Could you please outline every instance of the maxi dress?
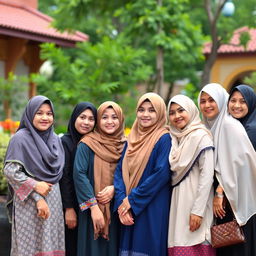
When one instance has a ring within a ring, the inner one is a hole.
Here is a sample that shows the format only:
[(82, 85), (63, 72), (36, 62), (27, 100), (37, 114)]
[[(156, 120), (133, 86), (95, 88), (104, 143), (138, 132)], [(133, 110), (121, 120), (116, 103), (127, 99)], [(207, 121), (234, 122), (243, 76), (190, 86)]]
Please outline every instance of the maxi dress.
[[(128, 197), (131, 207), (134, 219), (134, 225), (128, 226), (122, 225), (121, 232), (121, 239), (119, 255), (124, 256), (163, 256), (167, 255), (167, 246), (168, 226), (171, 190), (171, 173), (168, 159), (171, 146), (171, 141), (170, 134), (163, 134), (155, 145), (152, 151), (142, 176), (137, 187), (132, 189)], [(122, 162), (126, 147), (125, 147), (122, 158), (118, 164), (115, 174), (114, 183), (116, 195), (115, 196), (115, 211), (126, 196), (126, 190), (122, 176)]]
[(79, 216), (78, 233), (78, 237), (77, 256), (117, 256), (118, 254), (119, 235), (120, 227), (119, 220), (117, 214), (112, 212), (113, 204), (110, 205), (111, 215), (111, 223), (109, 229), (109, 241), (101, 237), (94, 241), (94, 234), (93, 223), (91, 217), (90, 207), (97, 203), (94, 192), (94, 152), (84, 143), (80, 143), (77, 148), (74, 165), (73, 171), (74, 181), (78, 202), (80, 207)]
[[(43, 197), (33, 190), (36, 183), (36, 180), (26, 175), (23, 166), (16, 162), (10, 162), (5, 165), (4, 170), (5, 175), (14, 192), (12, 211), (12, 247), (11, 256), (65, 256), (64, 227), (64, 223), (63, 214), (59, 184), (54, 184), (50, 193), (45, 197)], [(48, 219), (44, 220), (41, 218), (37, 217), (37, 211), (36, 202), (42, 198), (46, 201), (50, 210), (50, 215)]]

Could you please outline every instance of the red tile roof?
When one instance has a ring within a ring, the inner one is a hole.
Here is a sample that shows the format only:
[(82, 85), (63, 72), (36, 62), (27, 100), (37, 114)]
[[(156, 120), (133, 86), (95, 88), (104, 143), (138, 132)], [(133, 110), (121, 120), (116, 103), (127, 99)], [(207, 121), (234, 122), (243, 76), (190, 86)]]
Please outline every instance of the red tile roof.
[(88, 36), (86, 34), (76, 31), (73, 35), (66, 32), (62, 33), (57, 30), (51, 26), (52, 18), (44, 14), (33, 8), (16, 3), (6, 0), (0, 0), (0, 34), (4, 35), (8, 35), (33, 40), (41, 42), (53, 42), (59, 45), (71, 47), (75, 46), (75, 43), (84, 41), (88, 40)]
[[(248, 27), (244, 27), (237, 29), (234, 33), (229, 44), (222, 44), (218, 51), (219, 54), (232, 53), (243, 53), (256, 52), (256, 29), (250, 29)], [(240, 34), (243, 32), (249, 32), (251, 38), (247, 45), (246, 49), (242, 46), (235, 46), (238, 45), (240, 41), (239, 40)], [(203, 53), (205, 54), (209, 54), (211, 49), (211, 43), (206, 43), (204, 46)]]

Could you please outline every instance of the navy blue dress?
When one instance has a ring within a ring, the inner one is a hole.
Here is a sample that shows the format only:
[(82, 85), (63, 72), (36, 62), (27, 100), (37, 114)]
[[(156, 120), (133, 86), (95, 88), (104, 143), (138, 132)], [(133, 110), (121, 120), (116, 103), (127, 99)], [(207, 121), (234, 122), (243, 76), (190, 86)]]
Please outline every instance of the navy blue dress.
[[(159, 140), (154, 147), (140, 181), (137, 187), (132, 189), (131, 193), (128, 196), (129, 201), (131, 206), (134, 219), (134, 225), (130, 226), (121, 225), (121, 239), (119, 255), (124, 256), (124, 255), (135, 256), (139, 255), (142, 256), (150, 255), (155, 256), (163, 256), (167, 255), (167, 243), (170, 201), (171, 195), (171, 173), (169, 163), (169, 156), (171, 145), (171, 139), (169, 134), (164, 134)], [(116, 210), (126, 196), (126, 191), (122, 176), (122, 161), (127, 147), (125, 147), (122, 157), (119, 162), (114, 176), (115, 196), (114, 209)]]

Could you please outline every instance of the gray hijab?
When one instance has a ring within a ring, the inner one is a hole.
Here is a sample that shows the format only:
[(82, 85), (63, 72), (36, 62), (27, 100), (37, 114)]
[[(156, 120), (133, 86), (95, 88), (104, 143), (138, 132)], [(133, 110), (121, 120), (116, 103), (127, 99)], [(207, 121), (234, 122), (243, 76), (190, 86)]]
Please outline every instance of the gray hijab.
[(22, 116), (18, 130), (11, 139), (9, 144), (5, 158), (5, 163), (10, 162), (15, 162), (20, 163), (28, 174), (38, 180), (49, 182), (53, 184), (57, 183), (61, 179), (64, 163), (64, 150), (60, 138), (54, 133), (53, 126), (42, 132), (38, 131), (33, 125), (33, 120), (37, 111), (43, 103), (49, 104), (53, 112), (53, 106), (51, 101), (44, 96), (34, 96), (28, 103)]
[(220, 185), (221, 185), (230, 204), (237, 221), (240, 225), (244, 225), (252, 215), (256, 214), (256, 154), (244, 128), (241, 123), (230, 115), (227, 110), (228, 94), (222, 86), (214, 83), (204, 86), (199, 95), (198, 102), (200, 102), (200, 96), (203, 91), (212, 97), (218, 106), (219, 113), (215, 119), (208, 120), (204, 117), (203, 119), (208, 127), (210, 128), (214, 139), (215, 153), (215, 173)]

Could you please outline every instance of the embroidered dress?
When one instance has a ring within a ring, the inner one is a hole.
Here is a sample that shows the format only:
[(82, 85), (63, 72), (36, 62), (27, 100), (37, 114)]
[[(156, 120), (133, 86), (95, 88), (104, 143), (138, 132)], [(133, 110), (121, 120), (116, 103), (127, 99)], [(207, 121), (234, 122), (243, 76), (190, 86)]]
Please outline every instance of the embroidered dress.
[(118, 255), (118, 249), (119, 227), (118, 218), (117, 214), (112, 212), (112, 204), (111, 207), (111, 223), (109, 229), (109, 241), (101, 237), (94, 241), (94, 232), (93, 223), (91, 217), (90, 207), (97, 203), (94, 192), (94, 153), (85, 143), (80, 143), (77, 149), (74, 165), (74, 180), (78, 202), (80, 207), (79, 215), (78, 236), (78, 244), (77, 248), (78, 252), (77, 256), (88, 256), (86, 255), (100, 256), (109, 255), (114, 256)]
[[(155, 144), (141, 178), (137, 187), (132, 189), (128, 197), (130, 202), (134, 220), (134, 225), (128, 226), (122, 225), (121, 231), (120, 256), (163, 256), (167, 255), (167, 242), (168, 228), (169, 208), (171, 192), (171, 176), (168, 158), (171, 145), (171, 139), (169, 134), (165, 134), (160, 137), (159, 141)], [(121, 203), (126, 196), (126, 189), (122, 175), (122, 158), (117, 167), (114, 179), (115, 193), (115, 208), (116, 210)], [(125, 154), (126, 148), (124, 149), (123, 155)]]
[(44, 198), (48, 205), (51, 213), (49, 218), (45, 220), (41, 218), (37, 217), (37, 213), (36, 202), (43, 197), (36, 193), (33, 189), (36, 183), (36, 181), (26, 175), (22, 166), (18, 163), (8, 162), (4, 168), (4, 172), (8, 180), (8, 182), (12, 187), (14, 191), (13, 201), (12, 222), (12, 245), (11, 256), (65, 256), (64, 235), (64, 224), (61, 200), (60, 192), (58, 183), (52, 186), (51, 192)]

